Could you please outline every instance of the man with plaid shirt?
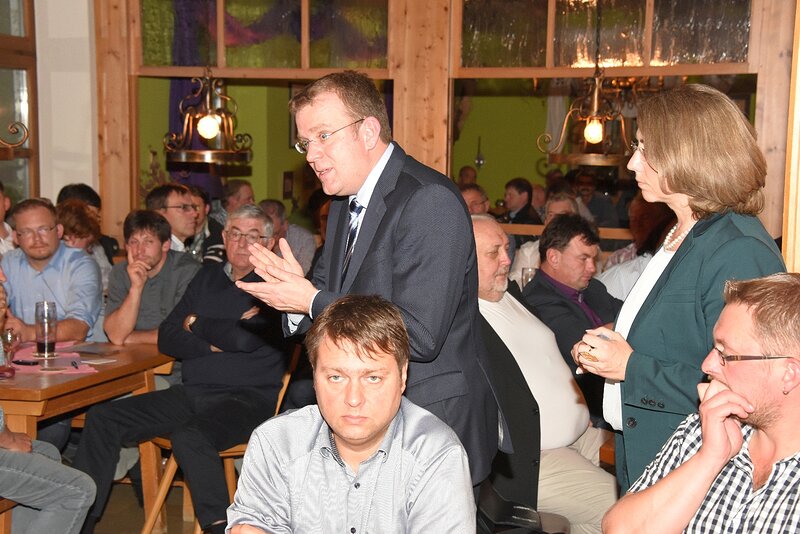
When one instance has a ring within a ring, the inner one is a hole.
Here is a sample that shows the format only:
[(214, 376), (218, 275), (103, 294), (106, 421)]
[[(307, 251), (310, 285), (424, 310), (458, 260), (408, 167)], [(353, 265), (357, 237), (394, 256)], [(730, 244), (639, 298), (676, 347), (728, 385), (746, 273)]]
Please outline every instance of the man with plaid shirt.
[(727, 282), (724, 292), (725, 305), (714, 330), (714, 345), (702, 366), (711, 381), (697, 386), (701, 401), (698, 414), (693, 414), (683, 421), (626, 496), (609, 511), (603, 522), (604, 532), (671, 532), (712, 533), (757, 532), (798, 532), (800, 528), (797, 487), (800, 483), (800, 316), (800, 273), (783, 273), (752, 280)]

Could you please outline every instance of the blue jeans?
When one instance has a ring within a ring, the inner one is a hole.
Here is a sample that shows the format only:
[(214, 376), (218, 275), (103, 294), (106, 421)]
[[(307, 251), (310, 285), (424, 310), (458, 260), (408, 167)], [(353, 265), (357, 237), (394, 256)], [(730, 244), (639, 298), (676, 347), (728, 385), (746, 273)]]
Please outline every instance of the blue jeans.
[(53, 445), (43, 442), (33, 441), (33, 453), (25, 453), (0, 449), (0, 495), (20, 504), (13, 509), (12, 534), (35, 533), (54, 533), (77, 534), (83, 525), (87, 512), (95, 498), (95, 485), (89, 476), (75, 469), (62, 465), (60, 455)]

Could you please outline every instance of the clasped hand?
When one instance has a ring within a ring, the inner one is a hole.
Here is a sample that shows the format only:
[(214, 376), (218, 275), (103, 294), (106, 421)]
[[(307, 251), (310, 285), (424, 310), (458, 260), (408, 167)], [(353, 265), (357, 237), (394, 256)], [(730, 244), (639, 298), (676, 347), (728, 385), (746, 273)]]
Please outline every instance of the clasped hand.
[(587, 330), (582, 339), (573, 346), (571, 353), (573, 359), (578, 366), (578, 373), (589, 372), (609, 379), (621, 381), (625, 379), (625, 375), (627, 364), (633, 349), (621, 335), (607, 327), (604, 326)]
[(277, 310), (292, 313), (308, 314), (311, 301), (317, 291), (309, 280), (305, 280), (302, 268), (295, 258), (286, 240), (281, 238), (279, 244), (282, 258), (259, 243), (253, 244), (249, 246), (251, 264), (255, 267), (255, 272), (265, 281), (248, 283), (240, 281), (236, 282), (237, 287), (251, 294)]

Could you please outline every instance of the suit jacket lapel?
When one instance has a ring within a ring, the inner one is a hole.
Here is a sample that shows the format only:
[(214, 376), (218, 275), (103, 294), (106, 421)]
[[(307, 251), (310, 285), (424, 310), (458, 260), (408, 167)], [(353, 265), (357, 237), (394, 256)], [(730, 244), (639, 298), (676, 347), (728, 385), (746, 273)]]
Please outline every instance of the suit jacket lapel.
[[(369, 249), (387, 209), (385, 199), (396, 187), (397, 180), (405, 162), (405, 152), (395, 143), (393, 151), (374, 189), (361, 224), (345, 278), (342, 282), (341, 289), (345, 292), (349, 291), (357, 274), (367, 255)], [(341, 273), (341, 261), (339, 269)], [(342, 252), (342, 262), (344, 253)]]
[(343, 198), (335, 199), (332, 203), (329, 217), (331, 222), (336, 221), (333, 233), (329, 229), (325, 247), (331, 246), (330, 262), (328, 266), (328, 280), (330, 281), (328, 289), (332, 291), (340, 291), (342, 284), (342, 266), (343, 266), (347, 235), (349, 230), (349, 215), (348, 200), (346, 196)]

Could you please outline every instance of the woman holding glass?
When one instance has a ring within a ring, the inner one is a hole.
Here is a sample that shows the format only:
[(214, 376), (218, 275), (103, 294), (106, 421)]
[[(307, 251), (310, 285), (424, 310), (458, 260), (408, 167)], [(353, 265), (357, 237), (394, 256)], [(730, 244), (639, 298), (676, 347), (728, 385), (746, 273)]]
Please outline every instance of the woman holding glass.
[(616, 438), (616, 466), (618, 479), (623, 493), (641, 474), (680, 422), (699, 407), (696, 386), (704, 377), (700, 365), (713, 345), (713, 328), (723, 306), (722, 289), (727, 279), (748, 279), (786, 270), (779, 250), (756, 216), (764, 207), (765, 159), (756, 143), (754, 129), (734, 103), (718, 90), (702, 85), (685, 85), (653, 96), (638, 106), (638, 128), (628, 169), (634, 172), (645, 201), (666, 203), (677, 216), (677, 222), (632, 289), (621, 310), (614, 331), (602, 327), (588, 331), (572, 350), (573, 359), (586, 371), (605, 377), (604, 418), (621, 433)]

